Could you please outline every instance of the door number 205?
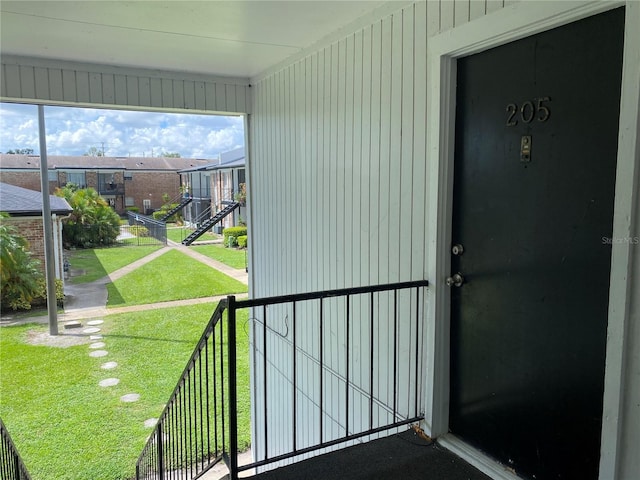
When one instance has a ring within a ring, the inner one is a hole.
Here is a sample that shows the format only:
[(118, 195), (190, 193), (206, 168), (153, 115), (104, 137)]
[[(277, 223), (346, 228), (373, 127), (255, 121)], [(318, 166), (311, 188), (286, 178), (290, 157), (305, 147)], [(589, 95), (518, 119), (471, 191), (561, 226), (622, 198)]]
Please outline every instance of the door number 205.
[(528, 124), (535, 120), (539, 122), (545, 122), (549, 119), (551, 112), (548, 104), (551, 100), (550, 97), (542, 97), (534, 99), (533, 101), (525, 101), (519, 108), (517, 104), (513, 103), (508, 104), (506, 108), (507, 116), (506, 126), (516, 126), (519, 118), (524, 123)]

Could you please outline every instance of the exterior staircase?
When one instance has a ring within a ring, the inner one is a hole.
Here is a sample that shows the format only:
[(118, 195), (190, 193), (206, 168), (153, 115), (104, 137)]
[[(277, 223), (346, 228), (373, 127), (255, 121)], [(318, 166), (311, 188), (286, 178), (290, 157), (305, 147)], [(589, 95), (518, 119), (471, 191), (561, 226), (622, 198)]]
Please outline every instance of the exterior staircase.
[(173, 215), (184, 208), (187, 205), (193, 201), (192, 197), (187, 197), (189, 198), (184, 198), (177, 206), (171, 209), (162, 217), (158, 220), (165, 222)]
[(182, 241), (182, 245), (190, 245), (207, 231), (211, 229), (214, 225), (218, 223), (227, 216), (240, 206), (240, 202), (232, 202), (219, 211), (212, 217), (203, 222), (200, 226)]

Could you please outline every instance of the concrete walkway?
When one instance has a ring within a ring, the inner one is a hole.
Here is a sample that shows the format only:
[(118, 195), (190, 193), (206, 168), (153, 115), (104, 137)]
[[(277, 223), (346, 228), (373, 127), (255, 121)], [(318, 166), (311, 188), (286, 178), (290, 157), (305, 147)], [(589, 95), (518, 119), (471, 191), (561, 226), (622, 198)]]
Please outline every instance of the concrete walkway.
[[(64, 313), (58, 313), (58, 322), (62, 327), (64, 323), (71, 321), (88, 320), (113, 314), (207, 303), (215, 303), (226, 297), (226, 295), (164, 302), (107, 309), (107, 290), (106, 285), (130, 273), (173, 249), (175, 249), (204, 264), (225, 274), (246, 285), (248, 284), (248, 273), (242, 269), (235, 269), (192, 250), (188, 247), (168, 240), (168, 245), (104, 277), (89, 283), (65, 285), (65, 294)], [(30, 317), (13, 320), (9, 318), (2, 318), (2, 325), (8, 326), (24, 323), (48, 323), (48, 315), (36, 317)]]

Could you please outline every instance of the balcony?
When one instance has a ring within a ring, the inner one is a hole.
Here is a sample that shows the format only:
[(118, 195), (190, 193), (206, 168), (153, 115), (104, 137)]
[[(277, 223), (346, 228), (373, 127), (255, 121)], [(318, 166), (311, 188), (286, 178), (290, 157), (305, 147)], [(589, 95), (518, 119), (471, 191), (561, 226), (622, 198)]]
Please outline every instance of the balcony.
[(110, 195), (123, 196), (125, 193), (125, 188), (124, 183), (105, 182), (101, 182), (98, 187), (98, 193), (101, 195)]

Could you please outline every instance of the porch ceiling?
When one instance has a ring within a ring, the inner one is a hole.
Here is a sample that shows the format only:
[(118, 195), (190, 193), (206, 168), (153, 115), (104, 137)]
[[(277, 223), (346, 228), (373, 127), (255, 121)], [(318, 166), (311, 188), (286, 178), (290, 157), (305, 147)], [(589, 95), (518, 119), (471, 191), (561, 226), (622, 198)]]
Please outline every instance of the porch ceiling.
[(260, 73), (385, 3), (380, 1), (181, 1), (10, 1), (2, 0), (0, 4), (0, 54), (111, 65), (248, 78)]

